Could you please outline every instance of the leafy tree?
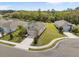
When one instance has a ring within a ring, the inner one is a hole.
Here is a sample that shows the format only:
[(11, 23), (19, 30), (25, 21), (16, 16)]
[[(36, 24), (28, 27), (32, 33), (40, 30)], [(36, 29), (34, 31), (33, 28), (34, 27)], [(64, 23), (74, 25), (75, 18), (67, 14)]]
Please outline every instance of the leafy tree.
[(9, 14), (8, 12), (6, 13), (4, 13), (3, 17), (6, 18), (17, 18), (23, 21), (29, 21), (27, 20), (31, 21), (34, 20), (32, 21), (37, 21), (50, 22), (54, 22), (58, 20), (65, 20), (71, 23), (75, 24), (79, 24), (79, 7), (78, 7), (74, 9), (69, 8), (66, 10), (61, 11), (57, 11), (53, 9), (45, 11), (41, 11), (41, 9), (38, 9), (38, 11), (25, 11), (23, 10), (11, 12), (9, 10)]
[(75, 10), (79, 10), (79, 7), (76, 7)]
[(59, 29), (59, 32), (63, 34), (63, 28), (62, 25)]

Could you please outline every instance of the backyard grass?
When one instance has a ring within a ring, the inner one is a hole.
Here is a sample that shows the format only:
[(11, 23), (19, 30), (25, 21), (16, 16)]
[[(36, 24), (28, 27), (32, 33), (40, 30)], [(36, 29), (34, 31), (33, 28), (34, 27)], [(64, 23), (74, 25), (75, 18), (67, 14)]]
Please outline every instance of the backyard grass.
[(38, 44), (37, 42), (36, 46), (41, 46), (45, 45), (49, 43), (53, 40), (57, 38), (63, 37), (63, 35), (59, 33), (54, 24), (52, 23), (45, 23), (46, 29), (45, 30), (37, 40), (38, 40)]

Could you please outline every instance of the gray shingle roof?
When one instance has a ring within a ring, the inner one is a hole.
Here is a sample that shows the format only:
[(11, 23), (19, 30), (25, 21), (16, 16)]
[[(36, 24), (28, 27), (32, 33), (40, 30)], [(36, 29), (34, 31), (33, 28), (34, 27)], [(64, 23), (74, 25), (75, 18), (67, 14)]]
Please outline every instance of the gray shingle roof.
[(44, 31), (45, 27), (44, 23), (42, 22), (33, 22), (29, 24), (28, 25), (27, 31), (29, 35), (33, 38), (36, 38), (34, 37), (38, 36)]
[(15, 31), (18, 25), (21, 25), (26, 26), (27, 23), (19, 20), (17, 19), (12, 19), (8, 20), (2, 19), (0, 21), (0, 27), (2, 27), (6, 33), (10, 31), (11, 29), (11, 31)]
[(58, 27), (60, 27), (66, 25), (74, 25), (64, 20), (59, 20), (61, 21), (55, 21), (55, 25)]

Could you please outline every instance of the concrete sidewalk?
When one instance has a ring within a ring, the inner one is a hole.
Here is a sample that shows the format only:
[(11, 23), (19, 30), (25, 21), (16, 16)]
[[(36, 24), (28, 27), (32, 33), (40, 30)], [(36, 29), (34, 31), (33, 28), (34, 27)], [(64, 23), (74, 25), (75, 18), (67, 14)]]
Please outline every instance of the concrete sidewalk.
[(41, 46), (30, 46), (30, 48), (35, 49), (41, 49), (46, 48), (52, 45), (52, 43), (53, 45), (55, 41), (56, 42), (58, 40), (64, 39), (68, 37), (60, 37), (62, 38), (57, 38), (53, 40), (49, 43), (45, 45)]
[(19, 44), (13, 47), (25, 50), (28, 50), (30, 46), (33, 41), (33, 38), (27, 38), (29, 37), (26, 38)]
[(12, 42), (4, 40), (0, 40), (0, 42), (2, 42), (15, 45), (20, 44), (18, 43)]
[(64, 34), (65, 35), (70, 38), (79, 38), (77, 36), (72, 33), (68, 32), (63, 32)]

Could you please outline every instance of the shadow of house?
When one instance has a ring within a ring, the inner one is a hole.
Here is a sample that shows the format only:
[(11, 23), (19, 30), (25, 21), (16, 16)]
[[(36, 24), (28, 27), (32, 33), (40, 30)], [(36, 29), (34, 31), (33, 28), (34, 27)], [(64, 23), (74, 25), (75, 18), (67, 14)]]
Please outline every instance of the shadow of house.
[(61, 26), (63, 29), (63, 31), (68, 32), (70, 32), (74, 30), (76, 26), (75, 24), (72, 24), (64, 20), (59, 20), (61, 21), (56, 21), (54, 22), (55, 26), (59, 29)]

